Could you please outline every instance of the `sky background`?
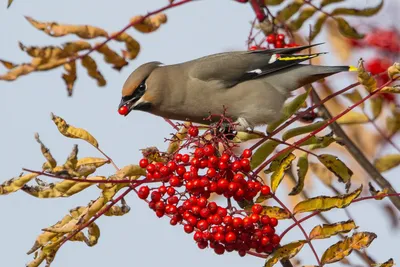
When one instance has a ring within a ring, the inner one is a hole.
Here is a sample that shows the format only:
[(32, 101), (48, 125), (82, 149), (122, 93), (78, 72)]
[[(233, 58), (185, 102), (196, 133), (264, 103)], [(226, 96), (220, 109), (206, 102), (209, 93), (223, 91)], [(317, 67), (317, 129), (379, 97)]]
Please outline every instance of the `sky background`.
[[(73, 144), (78, 143), (81, 157), (100, 156), (96, 150), (84, 142), (63, 137), (57, 130), (50, 118), (50, 112), (57, 114), (73, 125), (87, 129), (97, 138), (101, 147), (120, 166), (139, 162), (141, 148), (156, 146), (162, 149), (166, 147), (163, 141), (172, 131), (170, 126), (160, 118), (138, 112), (132, 113), (127, 119), (117, 114), (122, 84), (133, 69), (145, 62), (157, 60), (167, 64), (177, 63), (210, 54), (233, 49), (244, 49), (249, 29), (249, 21), (253, 19), (253, 13), (249, 5), (244, 5), (226, 0), (208, 0), (191, 3), (168, 11), (168, 23), (152, 34), (142, 34), (130, 29), (129, 31), (143, 46), (139, 56), (120, 72), (114, 71), (97, 56), (99, 68), (109, 83), (105, 88), (98, 88), (95, 81), (88, 77), (80, 66), (72, 99), (67, 97), (61, 68), (54, 71), (30, 74), (11, 83), (0, 81), (0, 182), (20, 174), (22, 167), (39, 169), (44, 161), (34, 137), (36, 131), (59, 162), (63, 162), (70, 152)], [(101, 236), (98, 244), (90, 249), (83, 243), (67, 243), (57, 254), (53, 267), (114, 266), (138, 266), (145, 267), (165, 265), (170, 266), (263, 266), (264, 260), (250, 256), (240, 258), (235, 252), (217, 256), (210, 250), (199, 251), (191, 236), (184, 233), (182, 227), (170, 227), (168, 219), (158, 219), (145, 203), (132, 194), (126, 198), (131, 210), (125, 217), (101, 217), (97, 222), (101, 229)], [(111, 33), (125, 27), (131, 17), (154, 10), (166, 4), (167, 0), (137, 1), (107, 0), (87, 1), (16, 0), (10, 9), (5, 8), (6, 0), (0, 2), (0, 58), (18, 63), (30, 60), (18, 47), (18, 40), (27, 45), (54, 45), (79, 39), (74, 36), (52, 38), (32, 27), (22, 16), (28, 15), (40, 21), (56, 21), (62, 23), (96, 25)], [(55, 223), (76, 206), (85, 205), (91, 200), (97, 198), (99, 191), (94, 187), (68, 199), (36, 199), (22, 192), (0, 197), (0, 216), (1, 220), (0, 257), (2, 266), (14, 267), (23, 266), (33, 258), (25, 254), (31, 247), (40, 230)], [(399, 242), (399, 231), (391, 229), (379, 202), (356, 203), (350, 209), (360, 230), (377, 232), (378, 237), (367, 251), (380, 263), (392, 257), (400, 263)], [(314, 264), (315, 260), (306, 245), (300, 255), (303, 264)], [(313, 242), (320, 256), (335, 239), (327, 241)], [(387, 178), (400, 190), (398, 171), (388, 172)], [(329, 212), (329, 219), (337, 221), (348, 219), (342, 211)], [(301, 238), (297, 229), (286, 236), (282, 243)], [(379, 17), (375, 22), (392, 26), (391, 15)], [(330, 194), (329, 190), (317, 185), (311, 195)], [(378, 1), (366, 0), (351, 1), (358, 6), (373, 5)], [(398, 4), (386, 8), (385, 15), (400, 12)], [(104, 167), (97, 174), (108, 175), (115, 171), (110, 167)], [(309, 230), (319, 221), (313, 220), (304, 226)], [(341, 77), (337, 86), (353, 82)], [(335, 64), (335, 59), (328, 55), (329, 64)], [(352, 262), (359, 262), (357, 256), (352, 255)], [(318, 41), (325, 41), (323, 34)], [(328, 45), (323, 48), (329, 52)], [(114, 48), (123, 47), (113, 44)], [(6, 70), (0, 67), (1, 73)]]

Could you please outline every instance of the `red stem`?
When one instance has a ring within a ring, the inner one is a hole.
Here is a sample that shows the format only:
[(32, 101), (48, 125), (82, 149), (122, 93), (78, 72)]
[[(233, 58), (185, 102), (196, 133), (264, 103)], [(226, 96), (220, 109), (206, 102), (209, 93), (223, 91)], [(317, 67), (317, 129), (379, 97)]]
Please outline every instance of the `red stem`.
[(259, 22), (261, 22), (265, 20), (266, 16), (265, 12), (263, 10), (260, 5), (260, 4), (258, 0), (250, 0), (251, 5), (254, 11)]

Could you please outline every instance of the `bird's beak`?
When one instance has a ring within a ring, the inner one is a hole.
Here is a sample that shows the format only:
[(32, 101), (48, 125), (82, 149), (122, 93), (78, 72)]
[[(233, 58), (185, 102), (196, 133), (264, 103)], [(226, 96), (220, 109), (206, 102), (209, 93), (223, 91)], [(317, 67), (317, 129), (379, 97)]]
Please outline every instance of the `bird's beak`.
[(118, 108), (120, 108), (124, 106), (126, 106), (128, 108), (128, 112), (123, 116), (127, 116), (134, 108), (135, 103), (137, 102), (138, 98), (134, 98), (127, 101), (124, 101), (122, 98)]

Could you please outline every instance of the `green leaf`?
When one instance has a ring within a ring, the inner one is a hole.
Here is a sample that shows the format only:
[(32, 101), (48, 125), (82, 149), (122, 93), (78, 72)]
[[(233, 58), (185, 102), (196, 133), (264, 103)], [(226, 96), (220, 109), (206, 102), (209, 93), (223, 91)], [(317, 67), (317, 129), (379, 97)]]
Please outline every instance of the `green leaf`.
[(340, 17), (336, 17), (335, 19), (338, 25), (339, 30), (342, 35), (346, 37), (356, 39), (361, 39), (366, 35), (358, 33), (356, 29), (351, 26), (350, 25), (346, 20)]
[(304, 187), (304, 182), (306, 175), (308, 171), (309, 164), (308, 159), (308, 153), (304, 153), (303, 155), (299, 157), (297, 165), (297, 172), (298, 180), (296, 185), (289, 194), (290, 195), (295, 195), (301, 192)]
[(277, 13), (276, 18), (278, 22), (283, 23), (287, 21), (289, 19), (300, 10), (304, 3), (302, 0), (295, 0), (295, 1), (289, 4)]
[(271, 6), (275, 5), (279, 5), (285, 0), (264, 0), (264, 4), (265, 6), (269, 5)]
[(345, 183), (349, 185), (353, 172), (339, 159), (335, 156), (327, 154), (322, 154), (318, 156), (319, 161), (327, 168), (337, 176), (339, 180), (339, 182)]
[(374, 164), (378, 171), (383, 172), (387, 171), (391, 169), (400, 165), (400, 154), (390, 154), (381, 157), (375, 160)]
[(375, 233), (367, 232), (359, 232), (350, 237), (345, 238), (343, 241), (340, 241), (328, 248), (324, 253), (321, 259), (321, 263), (324, 264), (329, 263), (333, 263), (341, 260), (350, 254), (354, 249), (359, 250), (368, 247), (377, 236)]
[(254, 169), (264, 162), (264, 161), (275, 149), (279, 144), (278, 142), (271, 140), (269, 140), (264, 143), (256, 150), (251, 159), (251, 169)]
[(361, 186), (353, 192), (348, 194), (340, 195), (335, 197), (321, 196), (312, 198), (299, 202), (294, 208), (293, 213), (298, 213), (314, 211), (325, 211), (329, 210), (333, 208), (344, 208), (350, 205), (353, 200), (359, 196), (362, 191), (362, 186)]
[(322, 13), (318, 18), (316, 22), (315, 22), (312, 30), (310, 36), (310, 41), (313, 41), (320, 32), (324, 23), (325, 23), (328, 18), (328, 16), (327, 15)]
[(324, 239), (340, 233), (347, 233), (354, 229), (358, 228), (357, 227), (353, 220), (347, 220), (349, 221), (344, 221), (336, 223), (319, 225), (313, 228), (310, 233), (309, 235), (310, 239)]
[(336, 142), (336, 140), (333, 135), (333, 132), (321, 137), (319, 136), (313, 136), (299, 146), (310, 145), (309, 148), (311, 150), (325, 148), (329, 146), (331, 144), (335, 142)]
[(295, 256), (302, 248), (306, 242), (305, 240), (299, 240), (301, 241), (296, 241), (285, 245), (276, 249), (270, 256), (266, 263), (265, 263), (264, 267), (271, 267), (275, 265), (279, 260), (286, 260), (291, 258)]
[(288, 219), (291, 217), (290, 213), (286, 210), (279, 207), (273, 206), (263, 206), (263, 210), (260, 215), (267, 215), (270, 217), (271, 217), (275, 218), (279, 220), (284, 219)]
[(271, 179), (271, 188), (272, 192), (276, 192), (277, 189), (283, 178), (285, 174), (285, 171), (290, 168), (292, 161), (296, 158), (294, 154), (289, 154), (288, 156), (283, 159), (280, 165), (276, 171), (272, 174)]
[(369, 8), (362, 9), (348, 8), (338, 8), (332, 11), (331, 15), (335, 16), (338, 15), (342, 15), (361, 16), (366, 17), (375, 15), (376, 14), (380, 11), (383, 6), (384, 1), (382, 0), (381, 1), (377, 6)]
[(320, 128), (321, 127), (326, 124), (326, 121), (320, 121), (315, 123), (290, 129), (283, 134), (282, 139), (284, 141), (285, 141), (293, 137), (307, 133), (308, 133)]
[(245, 142), (250, 140), (259, 139), (263, 137), (265, 135), (261, 132), (256, 131), (252, 132), (244, 132), (238, 131), (234, 139), (233, 138), (233, 142), (238, 143), (240, 143)]
[(296, 31), (300, 29), (306, 20), (310, 19), (316, 12), (316, 9), (313, 7), (309, 7), (302, 9), (298, 17), (290, 22), (289, 21), (289, 26), (291, 30)]
[(283, 106), (281, 118), (278, 120), (274, 122), (269, 124), (267, 128), (267, 132), (269, 133), (276, 129), (276, 128), (289, 118), (296, 112), (299, 110), (302, 105), (306, 100), (311, 90), (312, 89), (308, 89), (306, 92), (294, 98), (291, 102), (287, 103)]

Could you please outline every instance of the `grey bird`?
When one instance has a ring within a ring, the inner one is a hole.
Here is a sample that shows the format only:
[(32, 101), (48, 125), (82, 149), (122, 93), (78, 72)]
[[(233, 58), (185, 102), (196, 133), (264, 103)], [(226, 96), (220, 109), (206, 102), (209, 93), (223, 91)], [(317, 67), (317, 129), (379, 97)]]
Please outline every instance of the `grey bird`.
[(204, 124), (209, 124), (213, 121), (203, 120), (211, 114), (222, 114), (226, 107), (226, 115), (238, 124), (234, 130), (241, 131), (252, 129), (256, 126), (269, 124), (279, 119), (281, 115), (283, 104), (290, 95), (291, 91), (331, 75), (344, 71), (349, 71), (354, 67), (344, 66), (323, 66), (304, 64), (299, 63), (318, 56), (323, 53), (303, 55), (292, 55), (296, 53), (319, 44), (288, 48), (265, 50), (228, 52), (211, 55), (183, 63), (171, 65), (164, 65), (159, 62), (150, 62), (142, 65), (132, 72), (123, 86), (120, 107), (125, 107), (126, 115), (133, 110), (145, 111), (155, 115), (174, 120), (187, 121)]

